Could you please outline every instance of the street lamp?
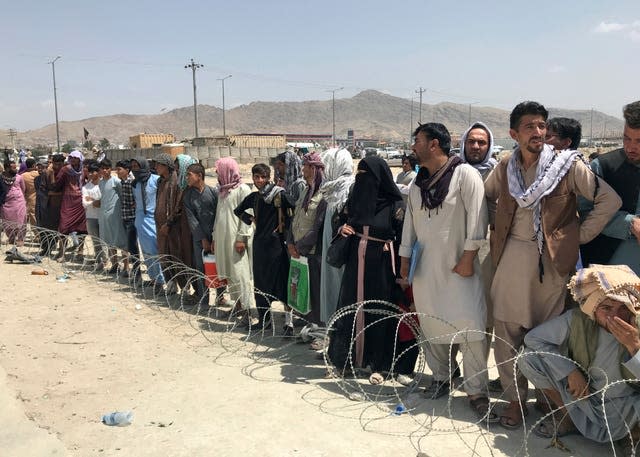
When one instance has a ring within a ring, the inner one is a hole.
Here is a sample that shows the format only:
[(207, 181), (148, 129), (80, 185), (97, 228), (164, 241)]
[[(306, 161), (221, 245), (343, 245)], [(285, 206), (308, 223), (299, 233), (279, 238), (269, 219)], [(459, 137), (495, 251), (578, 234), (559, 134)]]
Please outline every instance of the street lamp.
[(473, 102), (468, 104), (468, 124), (470, 127), (471, 123), (471, 109), (472, 105), (478, 104), (480, 102)]
[(201, 68), (205, 65), (195, 63), (193, 57), (190, 61), (190, 64), (184, 66), (185, 69), (190, 68), (192, 69), (193, 83), (194, 110), (195, 135), (196, 139), (198, 136), (198, 126), (197, 109), (196, 86), (196, 76), (195, 76), (197, 68)]
[(57, 92), (55, 74), (55, 62), (62, 57), (58, 55), (55, 59), (47, 63), (52, 65), (53, 84), (54, 98), (55, 115), (56, 125), (57, 149), (58, 154), (60, 151), (60, 145), (59, 122), (58, 114), (57, 97)]
[(231, 75), (227, 75), (228, 76), (226, 76), (217, 80), (221, 81), (222, 88), (222, 111), (223, 131), (223, 135), (226, 139), (226, 132), (225, 111), (225, 80), (233, 76)]
[(332, 132), (333, 146), (337, 145), (336, 144), (335, 122), (335, 92), (339, 91), (344, 89), (344, 87), (340, 87), (340, 88), (329, 90), (327, 91), (332, 92), (332, 121), (333, 127)]

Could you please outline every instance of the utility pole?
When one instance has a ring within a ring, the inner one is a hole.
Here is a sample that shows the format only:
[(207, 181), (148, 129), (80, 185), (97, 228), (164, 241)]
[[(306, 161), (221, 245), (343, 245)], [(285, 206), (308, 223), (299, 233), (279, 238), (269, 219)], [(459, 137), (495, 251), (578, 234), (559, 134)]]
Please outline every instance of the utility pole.
[(472, 106), (480, 102), (473, 102), (468, 104), (468, 125), (471, 126), (471, 108)]
[(194, 111), (195, 136), (198, 137), (198, 128), (197, 107), (197, 98), (196, 94), (197, 90), (196, 85), (196, 70), (203, 67), (205, 65), (195, 63), (193, 58), (190, 59), (190, 64), (184, 66), (184, 68), (192, 68), (193, 85)]
[(593, 142), (593, 116), (594, 110), (592, 106), (591, 110), (590, 121), (590, 132), (589, 143), (589, 147), (591, 147)]
[(422, 124), (422, 94), (427, 91), (421, 87), (419, 87), (419, 89), (414, 92), (419, 93), (420, 100), (419, 101), (420, 104), (419, 109), (419, 123)]
[(341, 88), (330, 90), (327, 91), (332, 92), (332, 122), (333, 126), (332, 133), (333, 146), (337, 145), (336, 144), (336, 138), (335, 117), (335, 91), (339, 91), (344, 89), (344, 87), (339, 87)]
[(412, 138), (414, 129), (413, 122), (413, 115), (414, 101), (415, 97), (412, 97), (411, 99), (411, 103), (410, 122), (409, 143), (410, 145), (412, 142)]
[(226, 131), (225, 110), (225, 80), (233, 76), (231, 75), (227, 75), (228, 76), (226, 76), (217, 80), (221, 81), (222, 88), (222, 111), (223, 131), (223, 135), (226, 139)]
[(12, 148), (13, 149), (15, 149), (15, 140), (17, 136), (17, 132), (16, 129), (10, 128), (8, 131), (7, 136), (9, 136), (11, 142)]
[(55, 72), (55, 62), (62, 57), (58, 56), (50, 62), (48, 62), (52, 67), (53, 84), (54, 100), (56, 126), (57, 149), (57, 152), (60, 153), (60, 145), (59, 122), (58, 114), (57, 97), (57, 92)]

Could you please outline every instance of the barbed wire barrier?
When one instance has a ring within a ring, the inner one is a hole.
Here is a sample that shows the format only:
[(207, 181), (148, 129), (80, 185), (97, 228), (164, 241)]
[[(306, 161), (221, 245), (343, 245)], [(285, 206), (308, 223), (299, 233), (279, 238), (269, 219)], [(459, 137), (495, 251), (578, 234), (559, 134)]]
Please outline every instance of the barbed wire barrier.
[[(170, 256), (155, 256), (130, 263), (131, 270), (126, 272), (119, 267), (113, 276), (105, 275), (96, 256), (96, 247), (105, 251), (107, 260), (112, 261), (115, 248), (92, 236), (85, 236), (74, 249), (71, 240), (58, 232), (39, 227), (22, 227), (0, 219), (0, 224), (10, 233), (26, 232), (23, 246), (9, 245), (4, 235), (1, 244), (8, 262), (30, 263), (53, 272), (57, 281), (80, 280), (97, 283), (108, 292), (127, 296), (137, 309), (143, 305), (158, 313), (162, 321), (176, 329), (187, 325), (193, 333), (180, 335), (192, 343), (193, 349), (205, 352), (215, 363), (239, 367), (244, 374), (260, 381), (305, 383), (310, 388), (301, 399), (316, 406), (324, 413), (358, 420), (363, 430), (391, 436), (406, 437), (421, 456), (448, 455), (442, 440), (453, 438), (474, 456), (495, 455), (499, 451), (512, 455), (547, 455), (549, 446), (571, 452), (573, 447), (584, 448), (597, 455), (622, 455), (614, 443), (622, 437), (636, 438), (633, 432), (639, 414), (621, 410), (606, 394), (628, 382), (623, 380), (606, 381), (600, 389), (590, 392), (585, 398), (565, 402), (567, 408), (584, 408), (586, 401), (604, 423), (600, 444), (578, 436), (543, 440), (534, 435), (534, 429), (544, 421), (560, 422), (566, 412), (547, 401), (549, 411), (536, 419), (521, 412), (522, 426), (504, 437), (505, 429), (489, 422), (487, 417), (481, 419), (469, 408), (465, 388), (470, 380), (454, 376), (458, 363), (453, 356), (468, 337), (483, 334), (490, 340), (494, 335), (480, 331), (461, 330), (437, 316), (405, 311), (396, 304), (372, 299), (336, 310), (324, 329), (308, 323), (303, 316), (297, 316), (300, 325), (305, 325), (296, 337), (282, 337), (276, 330), (283, 319), (284, 307), (273, 304), (266, 312), (272, 323), (269, 327), (257, 325), (250, 319), (241, 320), (249, 311), (236, 301), (224, 306), (210, 305), (194, 294), (196, 282), (209, 279), (201, 272), (185, 265)], [(429, 380), (426, 352), (435, 339), (423, 335), (419, 321), (436, 320), (450, 328), (451, 332), (437, 338), (438, 342), (447, 338), (450, 357), (449, 373), (450, 393), (443, 399), (427, 400), (421, 392)], [(391, 328), (390, 368), (382, 373), (383, 382), (376, 384), (369, 382), (370, 368), (357, 366), (354, 355), (357, 342), (377, 326)], [(346, 322), (350, 330), (345, 366), (337, 368), (332, 364), (327, 349), (333, 331)], [(554, 353), (514, 351), (517, 355), (505, 362), (515, 373), (522, 358), (571, 359)], [(400, 383), (397, 368), (410, 353), (416, 359), (408, 382)], [(165, 285), (154, 287), (146, 272), (157, 263), (165, 275)], [(400, 345), (399, 331), (402, 325), (410, 330), (413, 340)], [(233, 281), (228, 281), (226, 292), (237, 297), (241, 295)], [(320, 340), (322, 349), (312, 353), (304, 343)], [(355, 315), (362, 313), (368, 323), (357, 331)], [(268, 302), (277, 302), (277, 298), (255, 289), (253, 293), (263, 296)], [(474, 376), (483, 376), (497, 368), (496, 363), (487, 365), (487, 370)], [(485, 391), (497, 403), (503, 400), (502, 395)], [(210, 288), (212, 298), (217, 299), (215, 288)], [(639, 403), (639, 394), (629, 402)], [(588, 372), (572, 361), (582, 372)]]

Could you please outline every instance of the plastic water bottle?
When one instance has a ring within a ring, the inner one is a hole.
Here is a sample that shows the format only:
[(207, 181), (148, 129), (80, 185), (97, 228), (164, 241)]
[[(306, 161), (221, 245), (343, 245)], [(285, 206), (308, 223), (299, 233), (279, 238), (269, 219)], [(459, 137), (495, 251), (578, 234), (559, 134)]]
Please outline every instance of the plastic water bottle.
[(130, 425), (133, 419), (133, 414), (130, 410), (125, 412), (115, 412), (108, 414), (102, 415), (102, 421), (105, 425), (114, 426), (125, 426)]

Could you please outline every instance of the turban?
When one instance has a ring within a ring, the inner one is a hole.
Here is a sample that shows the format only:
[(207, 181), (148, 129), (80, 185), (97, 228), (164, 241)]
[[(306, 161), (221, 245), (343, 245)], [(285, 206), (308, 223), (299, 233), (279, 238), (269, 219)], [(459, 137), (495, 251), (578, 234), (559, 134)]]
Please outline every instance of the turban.
[(640, 310), (640, 279), (627, 265), (603, 265), (593, 264), (588, 268), (584, 268), (578, 271), (571, 279), (568, 286), (574, 298), (580, 305), (581, 310), (593, 320), (595, 311), (599, 304), (608, 299), (623, 303), (636, 316)]
[(161, 153), (163, 154), (158, 155), (154, 160), (156, 164), (159, 164), (167, 166), (172, 171), (175, 167), (174, 160), (170, 155), (166, 153)]

